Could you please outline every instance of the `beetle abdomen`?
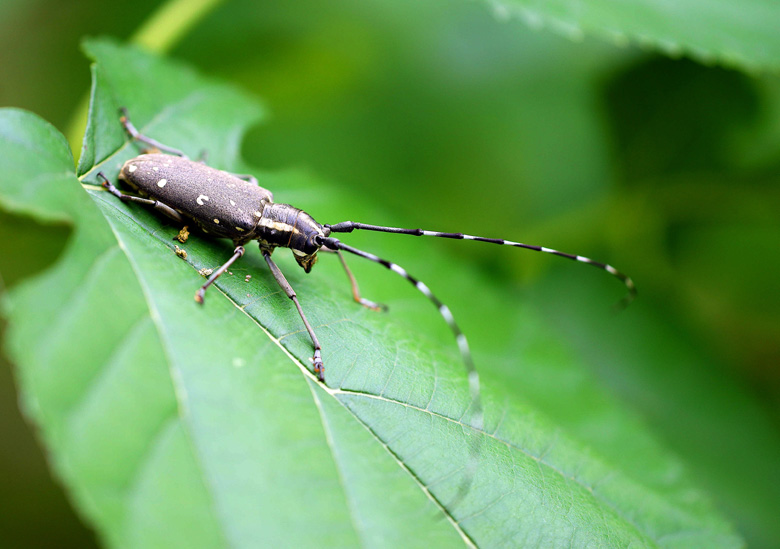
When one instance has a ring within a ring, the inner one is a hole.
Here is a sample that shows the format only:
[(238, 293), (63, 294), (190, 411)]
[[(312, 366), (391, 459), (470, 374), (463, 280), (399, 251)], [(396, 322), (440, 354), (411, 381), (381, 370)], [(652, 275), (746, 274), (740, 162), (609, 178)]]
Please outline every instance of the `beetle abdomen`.
[(164, 154), (145, 154), (128, 160), (121, 169), (119, 178), (138, 190), (142, 194), (161, 201), (193, 220), (209, 234), (239, 240), (253, 232), (266, 204), (273, 201), (272, 192), (228, 173), (185, 158)]

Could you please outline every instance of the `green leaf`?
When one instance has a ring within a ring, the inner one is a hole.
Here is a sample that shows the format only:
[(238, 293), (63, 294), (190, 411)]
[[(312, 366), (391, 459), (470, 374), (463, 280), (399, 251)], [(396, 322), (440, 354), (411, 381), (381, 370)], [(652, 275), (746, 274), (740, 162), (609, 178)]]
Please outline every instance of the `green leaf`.
[(632, 42), (658, 49), (672, 56), (686, 54), (706, 63), (717, 62), (754, 70), (776, 70), (780, 65), (780, 35), (777, 31), (777, 23), (780, 18), (780, 5), (771, 0), (747, 0), (732, 2), (728, 0), (669, 2), (654, 0), (639, 0), (632, 2), (616, 2), (609, 0), (589, 0), (585, 2), (569, 0), (553, 0), (540, 3), (527, 0), (496, 0), (490, 2), (501, 16), (516, 15), (533, 27), (546, 26), (574, 38), (590, 35), (605, 37), (619, 44)]
[[(7, 209), (72, 224), (73, 230), (63, 255), (47, 271), (14, 287), (4, 303), (10, 326), (5, 347), (19, 368), (23, 406), (40, 428), (54, 467), (79, 508), (110, 546), (372, 546), (477, 544), (481, 546), (643, 545), (738, 546), (741, 541), (689, 480), (681, 464), (653, 439), (641, 422), (604, 392), (538, 316), (519, 306), (508, 315), (524, 335), (477, 355), (484, 377), (485, 428), (477, 433), (470, 425), (472, 411), (464, 372), (455, 344), (430, 304), (377, 265), (354, 265), (368, 289), (387, 284), (388, 314), (379, 314), (354, 304), (335, 258), (323, 256), (312, 275), (304, 275), (284, 249), (276, 255), (323, 345), (327, 384), (318, 384), (311, 373), (311, 343), (291, 303), (267, 273), (258, 254), (249, 253), (210, 289), (204, 308), (196, 305), (192, 295), (201, 282), (197, 270), (216, 267), (231, 255), (228, 243), (191, 237), (185, 261), (173, 254), (176, 227), (140, 206), (123, 204), (97, 186), (99, 170), (115, 181), (120, 165), (139, 150), (118, 131), (117, 108), (126, 105), (140, 130), (195, 156), (205, 149), (212, 165), (234, 171), (252, 170), (278, 199), (343, 220), (348, 213), (379, 217), (363, 197), (342, 197), (328, 183), (296, 174), (265, 174), (241, 164), (237, 154), (243, 130), (263, 112), (250, 97), (172, 62), (105, 41), (89, 41), (87, 51), (96, 60), (89, 125), (76, 178), (64, 139), (34, 114), (0, 110), (0, 156), (4, 173), (0, 198)], [(433, 265), (442, 282), (481, 288), (482, 301), (507, 309), (506, 296), (485, 283), (484, 276), (418, 244), (418, 265)], [(562, 383), (549, 393), (565, 395), (581, 426), (552, 417), (516, 390), (516, 376), (544, 376)], [(470, 447), (476, 436), (480, 446), (476, 473), (470, 478)], [(371, 245), (381, 255), (408, 241), (393, 239)], [(455, 497), (464, 480), (473, 481), (462, 501)], [(463, 325), (488, 324), (478, 319), (464, 319)]]
[[(775, 423), (762, 404), (756, 400), (750, 388), (716, 356), (707, 356), (700, 347), (691, 343), (672, 314), (660, 315), (650, 307), (643, 306), (643, 301), (653, 299), (651, 292), (645, 292), (623, 321), (618, 324), (605, 318), (594, 317), (592, 311), (612, 295), (607, 291), (596, 291), (586, 299), (574, 300), (563, 311), (549, 305), (571, 286), (571, 278), (560, 271), (546, 278), (527, 299), (538, 301), (546, 317), (577, 350), (579, 355), (617, 393), (624, 395), (677, 452), (696, 465), (690, 472), (700, 485), (708, 487), (722, 509), (740, 525), (740, 532), (748, 538), (750, 546), (773, 547), (780, 538), (780, 526), (775, 519), (780, 497), (780, 477), (776, 465), (780, 460), (780, 437)], [(531, 379), (530, 385), (541, 385)]]

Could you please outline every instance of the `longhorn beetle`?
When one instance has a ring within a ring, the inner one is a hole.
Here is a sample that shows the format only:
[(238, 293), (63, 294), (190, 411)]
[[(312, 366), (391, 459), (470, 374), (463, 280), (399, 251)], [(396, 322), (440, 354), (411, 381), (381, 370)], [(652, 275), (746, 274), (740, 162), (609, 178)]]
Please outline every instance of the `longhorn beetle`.
[(607, 272), (623, 282), (628, 290), (620, 305), (627, 305), (637, 294), (631, 279), (611, 266), (583, 256), (565, 253), (549, 248), (501, 239), (426, 230), (389, 227), (346, 221), (332, 225), (321, 225), (308, 214), (290, 205), (275, 203), (271, 192), (259, 186), (256, 177), (228, 173), (189, 159), (182, 151), (162, 144), (140, 133), (130, 121), (126, 110), (122, 107), (120, 121), (131, 139), (144, 143), (159, 151), (140, 155), (125, 162), (118, 177), (135, 189), (142, 197), (125, 194), (118, 190), (102, 172), (98, 173), (104, 188), (122, 201), (139, 203), (150, 206), (183, 225), (193, 223), (209, 236), (232, 239), (235, 246), (233, 254), (222, 266), (215, 270), (195, 294), (195, 300), (202, 305), (206, 289), (238, 259), (245, 253), (244, 244), (257, 239), (262, 254), (276, 281), (295, 305), (314, 346), (313, 367), (319, 381), (324, 383), (324, 368), (319, 340), (305, 315), (295, 292), (271, 257), (277, 246), (290, 248), (296, 260), (306, 273), (310, 272), (321, 249), (337, 252), (350, 280), (354, 299), (366, 307), (377, 310), (383, 307), (361, 297), (355, 281), (340, 251), (346, 251), (382, 265), (407, 280), (433, 303), (455, 336), (467, 373), (472, 402), (472, 427), (482, 428), (482, 415), (479, 397), (479, 378), (472, 360), (467, 339), (458, 326), (449, 308), (438, 299), (424, 283), (411, 276), (399, 265), (343, 243), (330, 235), (361, 230), (478, 241), (527, 249), (559, 256), (594, 266)]

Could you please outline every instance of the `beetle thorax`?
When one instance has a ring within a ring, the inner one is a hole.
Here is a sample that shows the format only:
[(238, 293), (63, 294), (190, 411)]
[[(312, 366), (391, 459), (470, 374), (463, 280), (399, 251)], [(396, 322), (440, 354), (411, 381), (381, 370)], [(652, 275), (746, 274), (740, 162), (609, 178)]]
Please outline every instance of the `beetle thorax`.
[(261, 248), (270, 251), (276, 247), (286, 247), (291, 249), (297, 261), (308, 273), (316, 261), (316, 255), (321, 246), (316, 242), (321, 238), (327, 236), (323, 227), (304, 211), (287, 204), (277, 204), (271, 203), (265, 205), (254, 234), (259, 243)]

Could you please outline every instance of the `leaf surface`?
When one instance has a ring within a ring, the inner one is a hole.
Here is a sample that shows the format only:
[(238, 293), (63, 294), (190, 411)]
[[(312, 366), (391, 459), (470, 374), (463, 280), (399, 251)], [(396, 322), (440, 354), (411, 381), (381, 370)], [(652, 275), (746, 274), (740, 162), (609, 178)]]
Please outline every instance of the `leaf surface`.
[(659, 0), (638, 0), (631, 2), (621, 2), (613, 0), (556, 0), (541, 2), (526, 0), (497, 0), (489, 2), (502, 16), (515, 15), (534, 27), (547, 26), (574, 38), (590, 35), (608, 38), (619, 44), (630, 42), (659, 49), (670, 55), (686, 54), (704, 62), (718, 62), (755, 70), (776, 70), (780, 65), (780, 35), (777, 31), (777, 22), (780, 18), (780, 5), (770, 0), (746, 0), (739, 2), (724, 0), (671, 2)]
[[(276, 254), (323, 345), (327, 386), (317, 383), (310, 371), (311, 344), (293, 306), (264, 269), (258, 253), (249, 253), (209, 290), (204, 308), (193, 301), (200, 268), (215, 268), (231, 255), (228, 243), (193, 237), (186, 244), (186, 261), (173, 254), (176, 227), (140, 206), (123, 204), (97, 186), (99, 170), (115, 181), (120, 165), (139, 151), (118, 132), (117, 107), (126, 105), (140, 130), (195, 157), (204, 149), (214, 166), (244, 173), (238, 154), (242, 131), (263, 112), (251, 98), (172, 62), (104, 41), (91, 41), (86, 49), (96, 61), (89, 123), (77, 180), (63, 138), (34, 115), (5, 109), (0, 117), (0, 144), (5, 171), (1, 201), (7, 208), (73, 224), (73, 233), (61, 258), (47, 272), (15, 287), (5, 303), (11, 326), (6, 347), (19, 367), (23, 404), (41, 429), (53, 463), (80, 508), (111, 546), (156, 546), (357, 545), (372, 546), (477, 544), (481, 546), (636, 545), (737, 546), (740, 541), (688, 480), (680, 464), (578, 368), (578, 361), (562, 349), (549, 329), (527, 309), (509, 310), (528, 333), (521, 364), (514, 349), (494, 349), (497, 365), (485, 366), (485, 429), (474, 431), (465, 375), (449, 333), (427, 327), (438, 321), (434, 310), (401, 281), (390, 282), (391, 314), (378, 314), (354, 304), (335, 258), (323, 257), (312, 275), (301, 273), (284, 249)], [(510, 371), (543, 372), (546, 368), (579, 376), (583, 422), (593, 421), (599, 436), (585, 437), (582, 429), (568, 430), (512, 390)], [(335, 197), (326, 183), (292, 174), (266, 174), (253, 170), (278, 199), (337, 217), (350, 210), (370, 215), (375, 209), (358, 197)], [(475, 436), (481, 444), (478, 465), (465, 499), (454, 498), (469, 472), (469, 450)], [(457, 270), (441, 253), (417, 252), (447, 277)], [(358, 274), (369, 273), (392, 276), (374, 265), (356, 267)], [(485, 288), (486, 300), (501, 300), (503, 295)], [(479, 275), (471, 272), (471, 284), (480, 285)]]

